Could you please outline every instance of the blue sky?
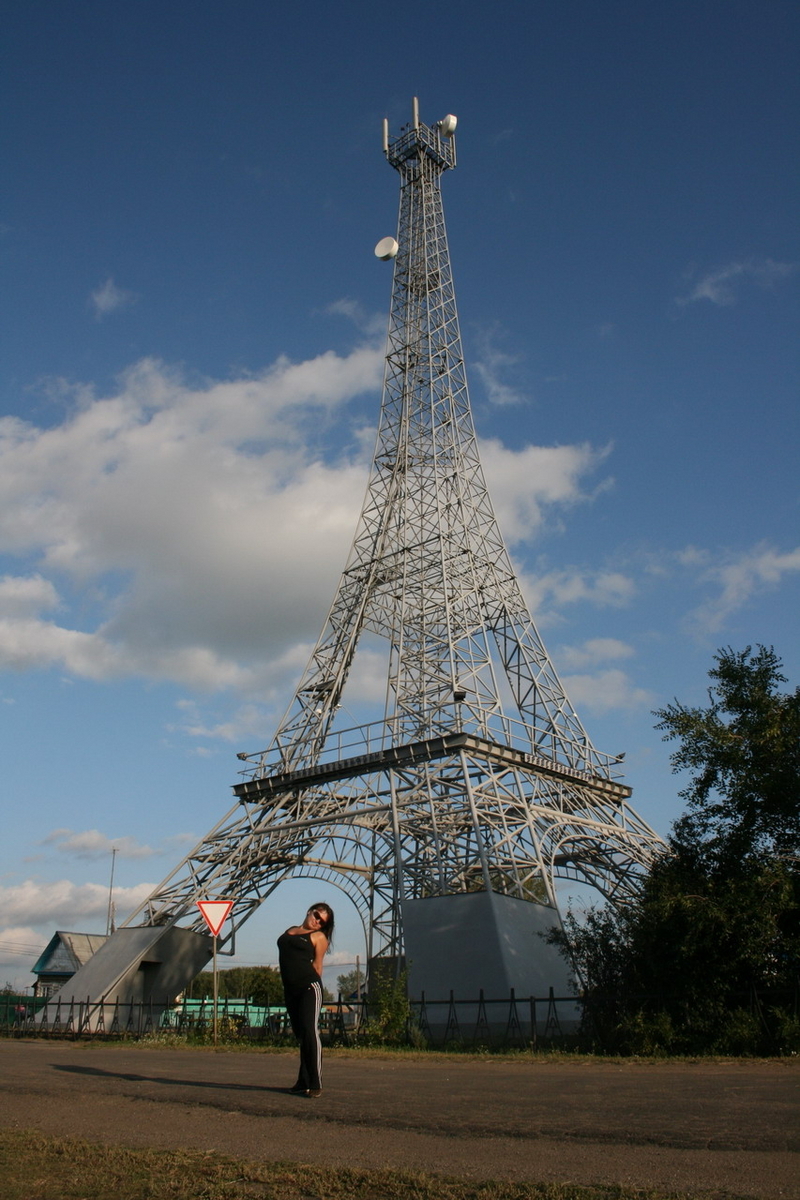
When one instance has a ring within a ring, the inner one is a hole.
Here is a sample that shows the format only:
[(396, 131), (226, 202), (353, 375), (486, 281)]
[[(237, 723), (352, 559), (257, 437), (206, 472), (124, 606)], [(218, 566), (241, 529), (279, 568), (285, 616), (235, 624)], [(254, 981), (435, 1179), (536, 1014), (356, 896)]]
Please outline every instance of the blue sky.
[[(112, 845), (116, 847), (116, 912), (121, 920), (229, 807), (239, 751), (266, 745), (318, 633), (356, 525), (377, 414), (391, 270), (371, 253), (378, 239), (396, 231), (398, 178), (381, 156), (381, 119), (397, 133), (417, 94), (425, 122), (457, 113), (459, 167), (443, 179), (446, 217), (475, 417), (494, 503), (555, 667), (598, 748), (624, 752), (636, 808), (663, 834), (682, 808), (651, 710), (675, 698), (702, 704), (713, 654), (719, 646), (775, 645), (793, 687), (800, 678), (800, 488), (798, 484), (798, 51), (800, 11), (794, 2), (540, 2), (268, 5), (250, 0), (78, 5), (32, 0), (4, 16), (0, 249), (3, 265), (0, 382), (0, 684), (6, 821), (0, 854), (0, 979), (30, 983), (29, 966), (55, 929), (105, 930)], [(245, 929), (237, 961), (274, 962), (274, 937), (320, 895), (316, 884), (287, 883)], [(354, 920), (342, 900), (338, 962), (364, 952)]]

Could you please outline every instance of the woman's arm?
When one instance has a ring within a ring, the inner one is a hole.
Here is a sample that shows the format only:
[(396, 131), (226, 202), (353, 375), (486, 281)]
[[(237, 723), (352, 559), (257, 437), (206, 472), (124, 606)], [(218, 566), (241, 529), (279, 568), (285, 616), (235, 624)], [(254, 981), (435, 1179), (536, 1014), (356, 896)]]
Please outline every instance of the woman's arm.
[(321, 931), (316, 931), (311, 934), (311, 938), (314, 949), (313, 967), (321, 980), (323, 972), (324, 959), (328, 946), (328, 940)]

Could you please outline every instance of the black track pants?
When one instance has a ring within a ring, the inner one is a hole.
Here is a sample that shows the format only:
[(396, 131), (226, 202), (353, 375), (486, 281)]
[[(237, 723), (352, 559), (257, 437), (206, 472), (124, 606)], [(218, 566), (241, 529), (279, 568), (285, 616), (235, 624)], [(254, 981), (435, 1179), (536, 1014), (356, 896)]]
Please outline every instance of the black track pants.
[(322, 1001), (322, 982), (315, 982), (299, 992), (285, 992), (286, 1005), (293, 1032), (300, 1044), (300, 1068), (297, 1082), (299, 1087), (315, 1090), (321, 1088), (321, 1067), (322, 1051), (318, 1025)]

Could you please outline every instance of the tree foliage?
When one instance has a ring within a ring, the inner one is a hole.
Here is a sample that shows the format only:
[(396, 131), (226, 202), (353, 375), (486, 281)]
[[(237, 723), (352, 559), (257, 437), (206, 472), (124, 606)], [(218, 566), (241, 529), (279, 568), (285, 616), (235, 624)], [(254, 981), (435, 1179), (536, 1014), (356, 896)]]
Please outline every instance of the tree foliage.
[(647, 877), (640, 897), (628, 908), (592, 910), (583, 922), (568, 913), (564, 933), (585, 990), (585, 1036), (589, 1043), (610, 1053), (772, 1053), (782, 1049), (800, 1050), (800, 1025), (797, 1021), (797, 979), (800, 962), (800, 874), (792, 864), (779, 859), (753, 860), (734, 876), (709, 871), (678, 852), (664, 856)]
[(366, 977), (364, 971), (357, 967), (351, 971), (337, 976), (337, 991), (343, 997), (348, 998), (360, 991), (362, 995), (365, 990)]
[(678, 739), (679, 745), (670, 758), (675, 771), (692, 770), (690, 783), (679, 794), (688, 801), (687, 811), (675, 826), (675, 842), (704, 848), (712, 858), (734, 860), (757, 853), (796, 854), (800, 851), (800, 688), (786, 695), (777, 690), (786, 680), (774, 649), (761, 646), (753, 654), (750, 646), (740, 654), (730, 649), (718, 652), (708, 676), (713, 680), (707, 708), (691, 708), (676, 702), (656, 712), (665, 740)]
[(586, 1035), (605, 1050), (630, 1053), (773, 1052), (780, 1049), (800, 1049), (800, 1026), (796, 1013), (800, 961), (800, 690), (783, 696), (777, 686), (786, 682), (774, 651), (759, 647), (756, 653), (725, 650), (715, 656), (708, 708), (689, 708), (676, 702), (655, 714), (665, 737), (680, 743), (671, 758), (674, 771), (691, 770), (691, 780), (680, 794), (689, 802), (686, 813), (676, 822), (665, 854), (652, 867), (636, 900), (626, 908), (593, 910), (582, 923), (568, 915), (560, 944), (568, 945), (586, 994)]
[[(284, 996), (280, 973), (274, 968), (266, 966), (258, 967), (238, 967), (218, 971), (218, 996), (223, 999), (245, 999), (257, 1005), (270, 1006), (283, 1004)], [(189, 995), (196, 999), (213, 997), (213, 971), (204, 971), (197, 976), (192, 985)]]

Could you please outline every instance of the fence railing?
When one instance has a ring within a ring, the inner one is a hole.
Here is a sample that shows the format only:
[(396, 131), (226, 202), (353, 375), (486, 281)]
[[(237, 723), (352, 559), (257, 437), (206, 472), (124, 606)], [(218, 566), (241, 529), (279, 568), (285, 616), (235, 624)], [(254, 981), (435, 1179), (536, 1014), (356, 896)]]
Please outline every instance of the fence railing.
[[(474, 1046), (543, 1048), (614, 1044), (605, 1027), (617, 1027), (619, 1012), (638, 1006), (655, 1014), (667, 1003), (674, 1010), (680, 997), (633, 995), (555, 995), (551, 988), (547, 996), (524, 996), (486, 997), (482, 990), (476, 999), (427, 997), (388, 1006), (365, 997), (339, 997), (323, 1006), (320, 1023), (323, 1039), (330, 1044), (388, 1043), (435, 1047)], [(0, 1036), (78, 1039), (138, 1039), (168, 1033), (202, 1040), (212, 1032), (214, 1013), (213, 1000), (96, 1001), (61, 998), (58, 994), (47, 998), (0, 995)], [(782, 1054), (784, 1041), (797, 1049), (798, 1031), (780, 1032), (778, 1025), (800, 1021), (800, 980), (792, 989), (752, 989), (727, 998), (732, 1008), (749, 1013), (765, 1034), (764, 1046)], [(279, 1044), (293, 1040), (285, 1007), (256, 1005), (246, 1001), (220, 998), (217, 1007), (217, 1024), (223, 1039)], [(685, 1033), (708, 1016), (686, 1000), (681, 1024)]]
[[(324, 1005), (319, 1025), (324, 1039), (331, 1043), (354, 1044), (366, 1040), (435, 1045), (464, 1044), (531, 1046), (556, 1043), (577, 1030), (580, 1019), (580, 997), (554, 995), (552, 989), (547, 997), (517, 997), (513, 989), (508, 997), (486, 998), (482, 990), (476, 1000), (456, 999), (452, 991), (447, 999), (422, 997), (409, 1002), (405, 1013), (388, 1020), (383, 1008), (366, 998), (342, 998)], [(24, 1006), (0, 996), (0, 1035), (74, 1039), (137, 1039), (163, 1033), (198, 1037), (211, 1029), (214, 1015), (213, 1001), (137, 1001), (63, 999), (58, 996), (30, 999)], [(224, 1036), (259, 1042), (279, 1042), (291, 1038), (290, 1022), (284, 1006), (264, 1006), (220, 998), (217, 1007), (217, 1022)]]

